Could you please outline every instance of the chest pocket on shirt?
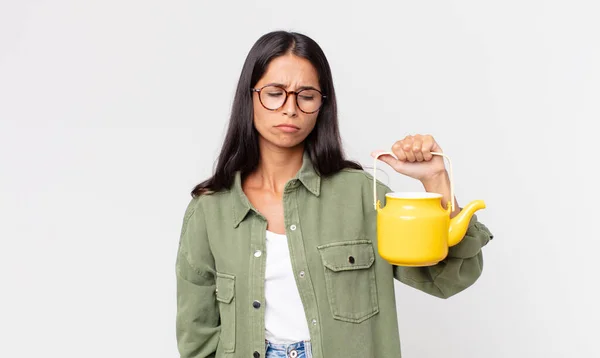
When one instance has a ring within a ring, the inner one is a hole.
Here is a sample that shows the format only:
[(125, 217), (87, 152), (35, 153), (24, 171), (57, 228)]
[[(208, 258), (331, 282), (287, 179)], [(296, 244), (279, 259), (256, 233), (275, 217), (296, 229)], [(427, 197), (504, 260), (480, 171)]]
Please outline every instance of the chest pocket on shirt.
[(217, 272), (216, 281), (216, 298), (219, 303), (219, 308), (221, 324), (220, 341), (223, 346), (224, 352), (230, 353), (235, 351), (236, 336), (235, 335), (236, 322), (235, 303), (235, 276)]
[(379, 312), (377, 292), (374, 267), (375, 255), (371, 240), (357, 240), (332, 243), (318, 246), (324, 268), (325, 278), (329, 303), (334, 318), (345, 322), (359, 323), (371, 317)]

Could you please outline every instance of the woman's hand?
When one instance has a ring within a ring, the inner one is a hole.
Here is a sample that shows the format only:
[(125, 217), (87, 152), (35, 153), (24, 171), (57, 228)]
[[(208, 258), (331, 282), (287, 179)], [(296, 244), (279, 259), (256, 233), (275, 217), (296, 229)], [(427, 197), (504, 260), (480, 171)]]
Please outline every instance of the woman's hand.
[[(442, 152), (441, 148), (431, 135), (422, 135), (418, 134), (413, 136), (409, 135), (393, 144), (392, 151), (396, 158), (388, 154), (381, 155), (378, 159), (388, 164), (397, 172), (418, 180), (424, 184), (434, 182), (447, 176), (446, 170), (443, 161), (443, 157), (436, 155), (432, 155), (431, 152)], [(374, 158), (380, 151), (371, 153)]]
[[(411, 136), (407, 136), (403, 139), (393, 144), (392, 151), (397, 158), (385, 153), (377, 158), (386, 163), (399, 173), (403, 174), (421, 181), (426, 191), (442, 194), (442, 206), (447, 208), (447, 204), (451, 199), (451, 192), (449, 176), (445, 168), (442, 156), (430, 154), (433, 152), (442, 152), (442, 150), (431, 135), (418, 135)], [(460, 211), (456, 198), (452, 198), (454, 201), (454, 211), (449, 215), (453, 217)], [(374, 157), (382, 151), (377, 151), (370, 154)]]

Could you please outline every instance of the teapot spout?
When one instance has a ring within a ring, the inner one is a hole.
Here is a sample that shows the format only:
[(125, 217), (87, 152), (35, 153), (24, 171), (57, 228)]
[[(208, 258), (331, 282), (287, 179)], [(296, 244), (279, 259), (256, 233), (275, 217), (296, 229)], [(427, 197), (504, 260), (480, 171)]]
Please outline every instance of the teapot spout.
[(483, 200), (476, 200), (467, 204), (455, 217), (450, 220), (449, 228), (448, 241), (448, 246), (454, 246), (458, 244), (463, 238), (466, 233), (470, 221), (472, 217), (477, 210), (484, 209), (486, 206)]

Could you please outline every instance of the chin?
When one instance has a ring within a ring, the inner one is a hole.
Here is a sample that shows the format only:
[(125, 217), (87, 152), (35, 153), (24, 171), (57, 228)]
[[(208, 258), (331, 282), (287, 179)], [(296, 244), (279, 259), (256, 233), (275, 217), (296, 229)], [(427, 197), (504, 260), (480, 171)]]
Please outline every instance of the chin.
[(286, 138), (274, 138), (266, 139), (266, 142), (276, 147), (288, 149), (295, 148), (303, 144), (304, 140), (304, 138), (298, 138), (288, 137)]
[(295, 148), (299, 146), (304, 142), (302, 141), (298, 141), (300, 142), (294, 141), (295, 142), (285, 141), (280, 141), (278, 142), (274, 142), (273, 144), (278, 147), (283, 148), (290, 149)]

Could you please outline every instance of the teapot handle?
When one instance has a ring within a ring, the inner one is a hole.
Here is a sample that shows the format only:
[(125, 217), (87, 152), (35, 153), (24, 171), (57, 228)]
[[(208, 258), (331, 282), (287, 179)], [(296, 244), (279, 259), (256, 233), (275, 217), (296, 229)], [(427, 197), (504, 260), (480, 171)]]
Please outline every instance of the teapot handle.
[[(449, 204), (451, 214), (455, 209), (454, 203), (454, 192), (452, 172), (452, 167), (450, 158), (446, 154), (439, 152), (431, 152), (431, 154), (441, 156), (445, 158), (448, 162), (448, 170), (450, 182), (450, 199)], [(392, 156), (397, 159), (393, 152), (381, 152), (376, 155), (374, 159), (373, 180), (374, 204), (375, 210), (377, 210), (377, 201), (376, 180), (376, 167), (379, 155), (388, 154)]]

